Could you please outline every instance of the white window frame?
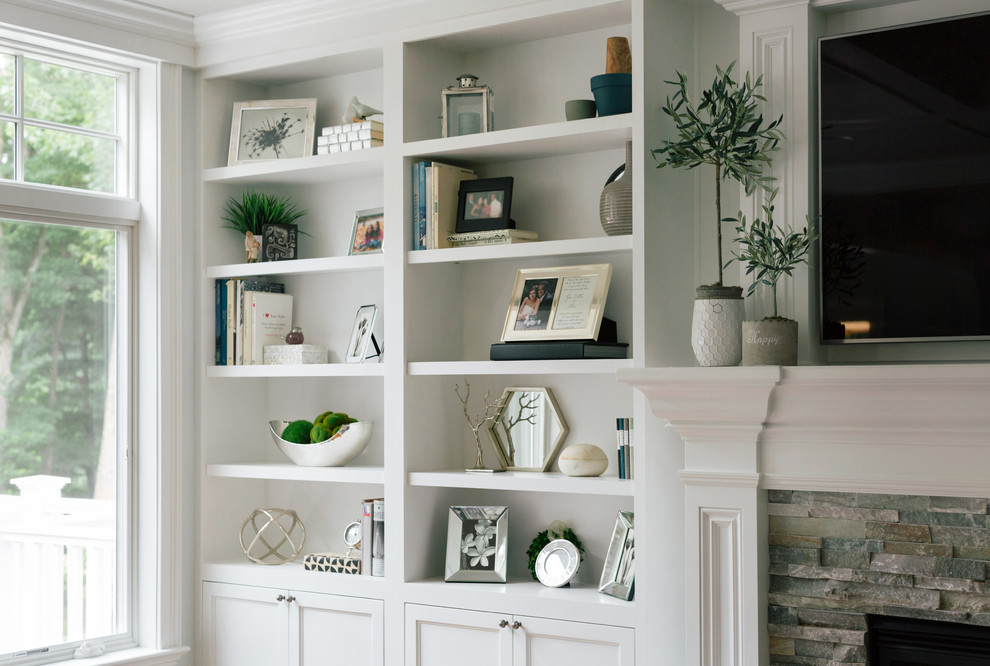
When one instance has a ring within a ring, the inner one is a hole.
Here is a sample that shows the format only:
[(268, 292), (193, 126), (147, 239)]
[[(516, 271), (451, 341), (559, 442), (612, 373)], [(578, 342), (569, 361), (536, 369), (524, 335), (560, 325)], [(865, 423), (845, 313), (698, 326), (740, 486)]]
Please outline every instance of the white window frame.
[[(133, 197), (134, 171), (131, 167), (136, 155), (132, 147), (135, 142), (126, 140), (132, 133), (135, 97), (133, 87), (135, 69), (131, 67), (109, 66), (107, 62), (84, 56), (67, 57), (66, 53), (57, 51), (49, 47), (33, 47), (22, 41), (0, 40), (0, 53), (8, 53), (16, 57), (15, 76), (15, 107), (11, 116), (0, 111), (0, 120), (15, 123), (15, 167), (14, 182), (24, 182), (24, 166), (23, 151), (25, 126), (62, 131), (82, 136), (116, 140), (114, 194), (125, 197)], [(30, 59), (91, 73), (116, 77), (116, 128), (111, 132), (83, 128), (40, 119), (26, 118), (23, 106), (24, 58)], [(59, 188), (75, 192), (74, 188)]]
[[(182, 617), (191, 593), (188, 539), (191, 530), (181, 520), (190, 491), (182, 485), (183, 448), (189, 451), (191, 425), (183, 425), (183, 410), (192, 410), (181, 394), (191, 375), (191, 345), (181, 333), (188, 318), (189, 286), (181, 278), (181, 153), (180, 149), (183, 86), (181, 67), (33, 33), (25, 33), (0, 26), (0, 38), (6, 45), (19, 44), (29, 53), (60, 52), (68, 62), (103, 62), (111, 70), (128, 72), (128, 113), (119, 120), (129, 134), (117, 172), (128, 184), (116, 195), (12, 181), (0, 181), (0, 217), (41, 221), (54, 221), (132, 229), (120, 235), (131, 248), (122, 248), (131, 259), (128, 269), (130, 291), (117, 297), (127, 300), (128, 323), (119, 330), (129, 338), (130, 358), (118, 363), (129, 370), (126, 378), (132, 394), (127, 461), (118, 468), (131, 487), (127, 547), (128, 598), (119, 608), (128, 615), (128, 634), (105, 641), (107, 654), (85, 662), (91, 666), (114, 664), (176, 664), (188, 650), (180, 644), (189, 637), (191, 620)], [(19, 666), (72, 660), (71, 648), (4, 662)]]

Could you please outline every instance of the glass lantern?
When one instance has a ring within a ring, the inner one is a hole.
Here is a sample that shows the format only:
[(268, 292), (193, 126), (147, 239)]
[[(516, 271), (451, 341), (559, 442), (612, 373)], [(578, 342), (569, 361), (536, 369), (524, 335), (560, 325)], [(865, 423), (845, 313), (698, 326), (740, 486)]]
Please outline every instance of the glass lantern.
[(442, 91), (442, 137), (460, 136), (491, 131), (494, 129), (494, 92), (487, 86), (477, 84), (477, 77), (469, 74), (458, 76), (458, 85), (448, 87)]

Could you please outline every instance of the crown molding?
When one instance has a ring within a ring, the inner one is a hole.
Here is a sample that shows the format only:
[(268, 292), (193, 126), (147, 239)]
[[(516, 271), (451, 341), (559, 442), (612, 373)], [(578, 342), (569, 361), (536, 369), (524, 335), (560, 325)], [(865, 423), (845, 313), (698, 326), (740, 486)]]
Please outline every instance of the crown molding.
[[(810, 6), (814, 4), (815, 0), (715, 0), (716, 3), (722, 6), (725, 10), (738, 15), (769, 11), (798, 6)], [(848, 0), (834, 0), (840, 2)]]
[(195, 54), (194, 22), (190, 16), (127, 0), (0, 0), (0, 20), (21, 27), (71, 38), (83, 42), (98, 43), (125, 51), (150, 56), (184, 65), (193, 64)]
[(211, 13), (194, 19), (194, 33), (197, 44), (210, 44), (251, 37), (261, 37), (274, 31), (295, 29), (322, 23), (330, 25), (344, 21), (351, 17), (379, 12), (385, 12), (420, 3), (423, 0), (369, 0), (359, 3), (354, 3), (347, 0), (275, 0), (234, 9)]

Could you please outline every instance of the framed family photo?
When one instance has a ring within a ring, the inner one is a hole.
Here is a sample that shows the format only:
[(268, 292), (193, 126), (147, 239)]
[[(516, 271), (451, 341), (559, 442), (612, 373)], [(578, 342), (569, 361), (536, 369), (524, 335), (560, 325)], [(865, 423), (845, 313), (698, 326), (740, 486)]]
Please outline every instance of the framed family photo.
[(228, 162), (228, 166), (253, 162), (309, 156), (313, 154), (316, 104), (316, 98), (252, 101), (243, 101), (234, 103)]
[(445, 582), (506, 582), (508, 526), (508, 506), (450, 506), (448, 514), (448, 525), (446, 549)]
[(512, 200), (513, 178), (507, 177), (461, 181), (458, 193), (458, 202), (455, 226), (457, 233), (481, 231), (510, 228), (516, 228), (510, 216)]
[(601, 324), (613, 266), (605, 263), (587, 265), (518, 270), (513, 287), (501, 341), (540, 340), (597, 340)]
[(355, 218), (348, 255), (381, 253), (383, 248), (383, 208), (360, 210), (355, 213)]
[(348, 343), (344, 362), (351, 363), (360, 363), (369, 357), (368, 351), (373, 337), (373, 331), (378, 308), (373, 304), (361, 306), (357, 312), (351, 334)]

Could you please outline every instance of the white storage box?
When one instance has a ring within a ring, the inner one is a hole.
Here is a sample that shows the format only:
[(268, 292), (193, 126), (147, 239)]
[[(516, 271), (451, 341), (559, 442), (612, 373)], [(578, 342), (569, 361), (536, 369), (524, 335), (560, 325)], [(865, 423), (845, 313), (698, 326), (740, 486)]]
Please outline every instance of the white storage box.
[(328, 363), (328, 347), (321, 345), (302, 344), (294, 345), (264, 345), (264, 365), (292, 364), (323, 364)]

